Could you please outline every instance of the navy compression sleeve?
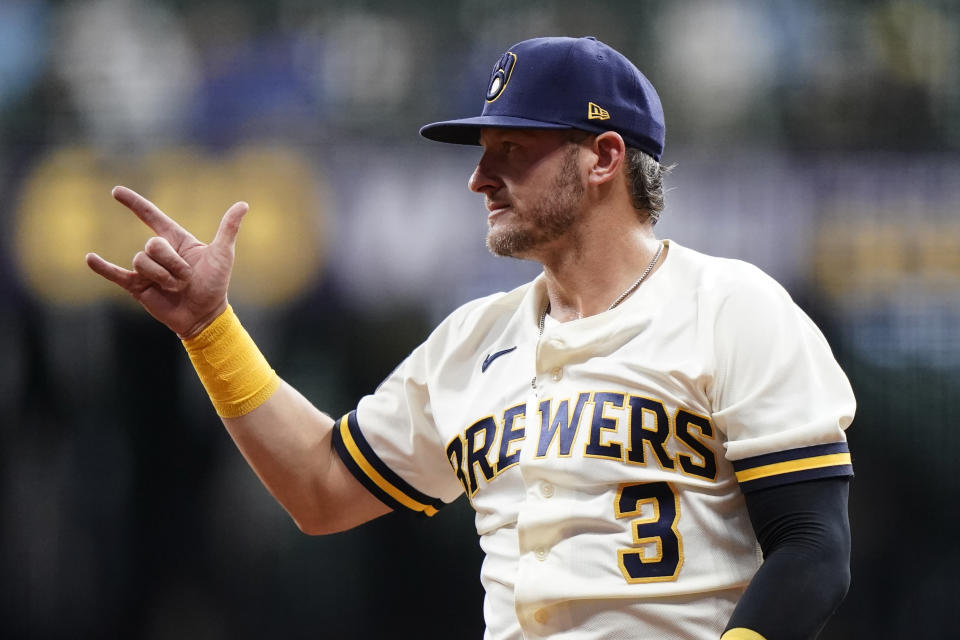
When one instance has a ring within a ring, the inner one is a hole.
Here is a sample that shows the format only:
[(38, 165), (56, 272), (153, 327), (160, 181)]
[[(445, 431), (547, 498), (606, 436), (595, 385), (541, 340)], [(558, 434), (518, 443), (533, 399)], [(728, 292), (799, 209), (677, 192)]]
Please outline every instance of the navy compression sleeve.
[(845, 596), (850, 580), (850, 533), (847, 508), (850, 477), (836, 477), (783, 485), (754, 491), (745, 496), (749, 514), (764, 556), (764, 563), (755, 575), (732, 615), (727, 628), (743, 628), (755, 631), (768, 640), (805, 640), (814, 639)]

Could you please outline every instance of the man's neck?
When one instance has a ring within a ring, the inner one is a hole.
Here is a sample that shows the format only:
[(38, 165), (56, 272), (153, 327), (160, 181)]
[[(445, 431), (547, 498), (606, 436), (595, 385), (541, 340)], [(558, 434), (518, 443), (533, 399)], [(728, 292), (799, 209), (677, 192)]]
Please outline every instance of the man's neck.
[[(562, 248), (558, 248), (542, 260), (546, 282), (551, 316), (562, 322), (598, 314), (609, 309), (614, 302), (636, 282), (651, 264), (660, 246), (648, 224), (613, 233), (608, 230), (592, 237), (582, 232)], [(646, 277), (653, 273), (662, 261), (662, 256), (651, 268)]]

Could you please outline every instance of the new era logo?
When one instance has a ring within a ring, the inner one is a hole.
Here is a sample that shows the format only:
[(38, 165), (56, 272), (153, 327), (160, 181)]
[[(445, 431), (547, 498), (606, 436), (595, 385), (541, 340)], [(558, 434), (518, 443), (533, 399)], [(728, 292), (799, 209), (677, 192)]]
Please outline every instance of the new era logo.
[(588, 102), (588, 120), (606, 120), (610, 118), (609, 112), (593, 102)]

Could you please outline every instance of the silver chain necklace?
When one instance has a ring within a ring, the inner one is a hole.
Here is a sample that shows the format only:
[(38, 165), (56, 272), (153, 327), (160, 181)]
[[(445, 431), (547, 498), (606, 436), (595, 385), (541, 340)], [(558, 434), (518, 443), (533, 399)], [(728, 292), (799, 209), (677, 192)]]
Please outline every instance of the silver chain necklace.
[[(641, 274), (638, 279), (634, 282), (608, 307), (607, 311), (614, 309), (640, 286), (649, 275), (658, 261), (662, 253), (665, 244), (661, 241), (653, 258)], [(539, 323), (538, 336), (542, 336), (545, 328), (545, 319), (551, 308), (549, 300), (540, 315)], [(531, 381), (531, 386), (535, 391), (536, 387), (536, 374)]]
[[(636, 281), (635, 281), (624, 291), (620, 294), (608, 308), (607, 311), (614, 309), (639, 287), (649, 275), (658, 261), (662, 253), (664, 246), (663, 242), (660, 242), (657, 250), (652, 260), (647, 266)], [(539, 336), (543, 334), (546, 316), (549, 312), (551, 307), (549, 301), (541, 313), (539, 324)]]

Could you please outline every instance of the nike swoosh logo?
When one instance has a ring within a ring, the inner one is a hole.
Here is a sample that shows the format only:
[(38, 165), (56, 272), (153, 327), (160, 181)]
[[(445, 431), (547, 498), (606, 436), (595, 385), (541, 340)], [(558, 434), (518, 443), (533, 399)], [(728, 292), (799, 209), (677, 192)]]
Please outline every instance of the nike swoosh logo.
[(485, 372), (494, 360), (517, 349), (517, 346), (516, 346), (487, 355), (482, 363), (481, 372)]

